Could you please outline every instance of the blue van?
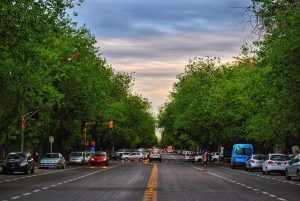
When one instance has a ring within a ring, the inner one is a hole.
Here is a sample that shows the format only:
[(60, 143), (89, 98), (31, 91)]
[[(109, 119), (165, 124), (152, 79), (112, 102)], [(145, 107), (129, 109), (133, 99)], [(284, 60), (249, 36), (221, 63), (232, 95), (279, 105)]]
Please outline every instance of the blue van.
[(233, 147), (232, 151), (231, 162), (231, 168), (233, 168), (233, 169), (237, 166), (244, 166), (246, 161), (248, 157), (254, 153), (253, 149), (253, 145), (251, 144), (235, 144)]

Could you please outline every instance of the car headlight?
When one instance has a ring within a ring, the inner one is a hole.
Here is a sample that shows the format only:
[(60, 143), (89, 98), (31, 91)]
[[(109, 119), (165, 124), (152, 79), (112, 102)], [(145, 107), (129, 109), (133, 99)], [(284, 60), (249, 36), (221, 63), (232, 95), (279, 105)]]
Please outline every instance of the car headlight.
[(27, 161), (23, 161), (20, 166), (26, 166), (27, 165)]

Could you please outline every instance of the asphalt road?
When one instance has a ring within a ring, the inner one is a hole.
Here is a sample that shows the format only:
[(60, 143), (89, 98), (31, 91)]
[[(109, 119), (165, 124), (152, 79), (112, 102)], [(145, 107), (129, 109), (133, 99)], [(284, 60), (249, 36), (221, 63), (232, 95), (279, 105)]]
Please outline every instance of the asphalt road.
[(300, 197), (300, 182), (294, 180), (286, 181), (284, 177), (276, 174), (272, 175), (263, 175), (259, 172), (247, 172), (243, 170), (233, 170), (226, 166), (217, 164), (209, 164), (207, 171), (203, 171), (203, 166), (199, 163), (192, 163), (182, 162), (182, 157), (177, 155), (164, 155), (162, 163), (156, 162), (149, 163), (145, 162), (120, 162), (122, 161), (111, 162), (110, 167), (95, 167), (73, 166), (62, 170), (52, 169), (36, 169), (35, 174), (31, 175), (16, 174), (12, 175), (0, 175), (0, 201), (8, 200), (53, 201), (95, 201), (107, 200), (130, 201), (146, 201), (155, 200), (166, 201), (227, 200), (259, 200), (263, 201), (282, 200), (298, 201)]

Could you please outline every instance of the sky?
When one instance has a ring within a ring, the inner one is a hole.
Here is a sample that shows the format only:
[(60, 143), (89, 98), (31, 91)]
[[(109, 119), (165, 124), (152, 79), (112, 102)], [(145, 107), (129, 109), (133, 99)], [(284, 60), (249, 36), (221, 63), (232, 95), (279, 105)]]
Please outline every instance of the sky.
[(232, 56), (239, 56), (241, 44), (250, 39), (249, 23), (246, 23), (247, 17), (243, 15), (245, 7), (250, 4), (250, 0), (130, 0), (85, 0), (82, 5), (74, 9), (79, 15), (72, 20), (79, 22), (79, 26), (85, 24), (91, 33), (95, 35), (97, 42), (96, 46), (101, 48), (102, 55), (116, 71), (131, 73), (135, 80), (134, 82), (133, 91), (148, 99), (152, 104), (152, 112), (158, 115), (159, 108), (167, 101), (173, 85), (176, 81), (176, 75), (184, 72), (184, 68), (188, 63), (191, 58), (208, 56), (219, 57), (224, 62), (233, 60)]

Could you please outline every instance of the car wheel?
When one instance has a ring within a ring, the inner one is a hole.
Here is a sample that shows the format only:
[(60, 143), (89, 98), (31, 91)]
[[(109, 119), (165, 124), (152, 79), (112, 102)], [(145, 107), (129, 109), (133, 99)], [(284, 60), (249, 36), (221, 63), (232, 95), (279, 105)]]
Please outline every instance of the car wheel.
[(60, 169), (60, 165), (57, 165), (57, 169)]
[(32, 174), (34, 174), (35, 169), (34, 166), (30, 172)]
[(285, 172), (286, 180), (290, 180), (291, 178), (289, 175), (287, 168)]
[(63, 164), (62, 169), (65, 169), (65, 164)]
[(24, 173), (25, 175), (29, 174), (29, 167), (26, 167), (25, 171), (24, 169)]
[(126, 156), (126, 158), (124, 158), (124, 161), (128, 161), (129, 160)]
[(248, 170), (250, 172), (252, 172), (252, 168), (250, 164)]
[(140, 163), (142, 160), (142, 158), (139, 158)]
[(198, 159), (198, 162), (202, 162), (202, 160), (200, 159)]
[(268, 172), (267, 167), (265, 173), (267, 175), (271, 172)]
[(248, 171), (249, 169), (248, 170), (247, 165), (245, 165), (245, 171)]

